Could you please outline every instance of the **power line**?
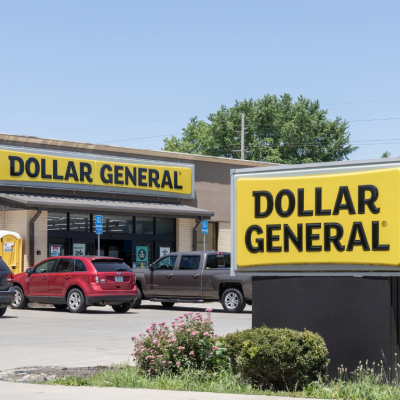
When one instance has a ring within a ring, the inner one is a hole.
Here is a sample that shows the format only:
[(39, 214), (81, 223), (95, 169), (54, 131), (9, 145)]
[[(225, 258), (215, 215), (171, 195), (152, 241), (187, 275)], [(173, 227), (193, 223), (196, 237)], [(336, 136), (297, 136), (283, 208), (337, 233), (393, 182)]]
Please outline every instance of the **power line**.
[[(160, 135), (144, 137), (125, 139), (103, 142), (99, 142), (99, 144), (103, 144), (121, 142), (136, 140), (140, 140), (145, 139), (157, 137), (167, 137), (175, 135), (180, 135), (184, 133), (182, 132), (178, 132), (180, 133), (176, 133), (167, 135)], [(394, 120), (400, 120), (400, 117), (393, 117), (391, 118), (374, 119), (360, 120), (356, 120), (346, 121), (349, 122), (369, 122), (373, 121)], [(292, 122), (291, 124), (296, 125), (304, 125), (313, 124), (326, 123), (330, 123), (333, 121), (314, 121), (316, 122), (302, 123), (296, 123)], [(266, 124), (251, 126), (253, 125), (244, 125), (247, 127), (271, 126), (276, 126), (274, 125), (281, 126), (286, 124), (288, 123), (285, 123), (281, 124)]]
[(367, 103), (384, 102), (392, 101), (396, 101), (400, 100), (400, 99), (396, 98), (397, 99), (388, 99), (378, 100), (362, 101), (354, 102), (338, 103), (334, 103), (322, 104), (321, 106), (339, 105), (359, 104)]
[[(73, 131), (78, 130), (91, 129), (107, 127), (122, 126), (138, 124), (147, 123), (158, 122), (162, 122), (176, 120), (189, 119), (192, 117), (180, 117), (178, 118), (165, 119), (157, 120), (139, 121), (127, 123), (114, 124), (106, 125), (102, 125), (86, 127), (78, 128), (74, 128), (58, 130), (44, 131), (40, 131), (25, 133), (20, 133), (20, 135), (28, 135), (42, 133), (49, 133), (58, 132)], [(200, 115), (200, 117), (204, 116), (206, 115)]]

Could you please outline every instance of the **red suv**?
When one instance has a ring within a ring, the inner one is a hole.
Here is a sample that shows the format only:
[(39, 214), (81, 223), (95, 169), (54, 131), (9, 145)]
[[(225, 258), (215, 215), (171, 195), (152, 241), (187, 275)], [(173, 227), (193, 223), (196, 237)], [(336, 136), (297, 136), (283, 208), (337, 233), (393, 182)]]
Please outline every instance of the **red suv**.
[(93, 257), (62, 256), (49, 258), (30, 268), (25, 272), (15, 275), (13, 280), (15, 292), (15, 297), (10, 306), (15, 309), (25, 308), (29, 302), (52, 304), (58, 309), (64, 309), (69, 308), (69, 312), (78, 313), (84, 312), (88, 306), (98, 306), (111, 305), (116, 313), (125, 313), (130, 309), (131, 303), (138, 296), (135, 275), (131, 268), (121, 259), (106, 257)]

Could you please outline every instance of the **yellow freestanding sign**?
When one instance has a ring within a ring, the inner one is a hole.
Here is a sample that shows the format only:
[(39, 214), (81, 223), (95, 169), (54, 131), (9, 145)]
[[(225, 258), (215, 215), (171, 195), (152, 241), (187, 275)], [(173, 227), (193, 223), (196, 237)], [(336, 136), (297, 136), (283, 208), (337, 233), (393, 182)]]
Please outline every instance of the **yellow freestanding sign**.
[(235, 170), (232, 175), (232, 266), (234, 274), (273, 275), (386, 275), (400, 274), (400, 161), (315, 164), (242, 170)]

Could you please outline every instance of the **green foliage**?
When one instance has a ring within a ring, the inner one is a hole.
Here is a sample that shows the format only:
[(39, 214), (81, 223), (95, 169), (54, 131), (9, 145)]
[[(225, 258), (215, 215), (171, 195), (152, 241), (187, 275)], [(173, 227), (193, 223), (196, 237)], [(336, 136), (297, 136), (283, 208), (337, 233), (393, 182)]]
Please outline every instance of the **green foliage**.
[(273, 329), (265, 327), (260, 327), (228, 334), (225, 339), (229, 357), (235, 370), (245, 378), (249, 378), (255, 384), (264, 387), (273, 387), (277, 389), (292, 389), (297, 386), (300, 388), (319, 379), (325, 380), (329, 361), (327, 348), (322, 337), (318, 334), (307, 331), (301, 332), (288, 329)]
[(218, 338), (214, 333), (213, 322), (210, 315), (211, 309), (207, 309), (208, 313), (204, 318), (200, 312), (196, 313), (188, 312), (176, 319), (171, 323), (171, 327), (167, 326), (165, 322), (158, 324), (152, 323), (150, 328), (146, 329), (146, 334), (141, 334), (137, 337), (132, 338), (135, 348), (133, 357), (140, 371), (145, 372), (150, 375), (158, 375), (165, 372), (177, 373), (181, 373), (185, 370), (203, 370), (212, 371), (217, 368), (226, 367), (227, 361), (226, 351), (222, 347)]
[(386, 151), (382, 154), (381, 158), (389, 158), (391, 155), (392, 154), (388, 151)]
[(148, 375), (139, 372), (137, 368), (126, 365), (115, 365), (89, 377), (81, 377), (71, 376), (38, 383), (51, 385), (56, 384), (74, 386), (86, 386), (132, 388), (138, 388), (205, 392), (239, 394), (247, 394), (271, 396), (281, 396), (298, 398), (358, 400), (362, 399), (375, 400), (389, 400), (400, 399), (400, 388), (397, 384), (389, 385), (381, 374), (364, 374), (354, 379), (346, 381), (340, 379), (325, 383), (321, 379), (311, 383), (303, 388), (299, 387), (294, 391), (290, 390), (276, 391), (269, 388), (263, 390), (240, 379), (229, 369), (224, 369), (214, 372), (208, 372), (196, 370), (190, 370), (177, 374), (165, 372), (159, 375)]
[(240, 158), (240, 153), (232, 152), (230, 145), (235, 150), (240, 150), (241, 135), (235, 132), (234, 125), (237, 131), (241, 129), (241, 114), (245, 112), (245, 121), (246, 129), (245, 142), (246, 150), (250, 149), (252, 154), (246, 154), (245, 159), (278, 163), (294, 164), (316, 162), (341, 161), (358, 148), (351, 146), (349, 139), (348, 123), (339, 117), (334, 120), (327, 119), (327, 110), (321, 109), (319, 101), (313, 101), (300, 96), (295, 102), (288, 93), (282, 96), (268, 95), (256, 100), (236, 101), (234, 106), (230, 108), (223, 106), (215, 113), (209, 115), (208, 122), (193, 117), (187, 127), (183, 129), (183, 134), (181, 138), (174, 136), (164, 139), (164, 150), (170, 151), (226, 157)]
[(71, 386), (86, 386), (153, 389), (206, 392), (238, 394), (266, 394), (250, 384), (239, 381), (235, 375), (228, 369), (221, 368), (220, 370), (215, 372), (196, 370), (182, 370), (180, 374), (176, 374), (172, 372), (164, 372), (158, 375), (150, 375), (142, 373), (136, 368), (126, 365), (115, 365), (91, 376), (86, 378), (80, 377), (66, 377), (46, 382), (49, 384), (59, 384)]

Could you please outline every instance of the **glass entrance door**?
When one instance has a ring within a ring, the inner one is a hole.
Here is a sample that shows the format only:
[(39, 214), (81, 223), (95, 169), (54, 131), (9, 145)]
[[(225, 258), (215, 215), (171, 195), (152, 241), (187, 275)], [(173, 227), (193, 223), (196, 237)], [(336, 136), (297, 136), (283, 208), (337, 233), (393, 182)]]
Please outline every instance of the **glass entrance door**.
[[(119, 258), (123, 259), (128, 266), (132, 267), (132, 240), (124, 240), (104, 239), (100, 239), (100, 255), (102, 256)], [(96, 250), (95, 255), (97, 255), (97, 240), (96, 243)]]

